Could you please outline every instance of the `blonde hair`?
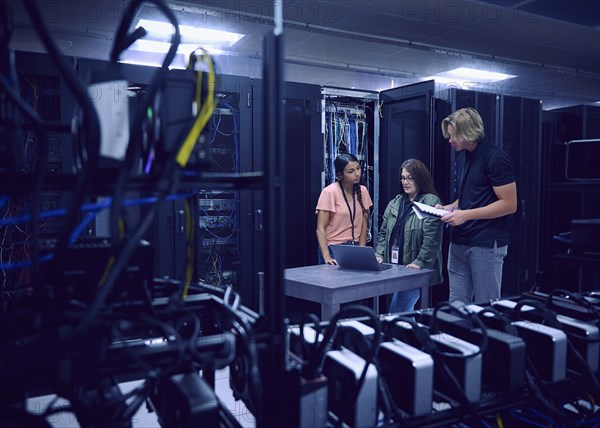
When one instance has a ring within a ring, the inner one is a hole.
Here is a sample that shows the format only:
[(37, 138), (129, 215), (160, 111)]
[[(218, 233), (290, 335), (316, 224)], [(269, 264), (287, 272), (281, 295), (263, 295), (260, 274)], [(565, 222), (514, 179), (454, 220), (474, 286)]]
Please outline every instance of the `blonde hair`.
[(464, 140), (471, 143), (476, 143), (482, 140), (485, 136), (483, 122), (478, 112), (474, 109), (469, 107), (458, 110), (447, 117), (442, 122), (441, 127), (444, 138), (449, 138), (450, 136), (447, 130), (448, 125), (452, 125), (454, 128), (454, 137)]

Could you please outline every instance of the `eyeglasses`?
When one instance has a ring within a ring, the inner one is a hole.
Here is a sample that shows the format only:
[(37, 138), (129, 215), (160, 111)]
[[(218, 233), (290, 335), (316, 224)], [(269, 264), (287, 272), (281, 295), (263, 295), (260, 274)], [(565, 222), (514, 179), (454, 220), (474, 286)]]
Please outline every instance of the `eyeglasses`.
[(414, 180), (414, 178), (410, 176), (401, 176), (400, 179), (401, 182), (405, 182), (405, 181), (409, 182), (413, 182)]

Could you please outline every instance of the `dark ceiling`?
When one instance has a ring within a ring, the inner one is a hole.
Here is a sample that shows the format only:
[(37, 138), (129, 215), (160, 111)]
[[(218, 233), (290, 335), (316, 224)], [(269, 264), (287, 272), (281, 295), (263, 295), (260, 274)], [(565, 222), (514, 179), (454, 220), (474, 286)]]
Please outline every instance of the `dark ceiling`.
[[(491, 84), (460, 83), (461, 87), (540, 99), (544, 109), (580, 104), (594, 104), (600, 101), (600, 2), (593, 0), (410, 0), (283, 0), (286, 71), (287, 80), (323, 85), (370, 90), (381, 90), (425, 80), (436, 74), (458, 67), (470, 67), (511, 74), (517, 77)], [(258, 77), (261, 73), (262, 37), (274, 27), (272, 2), (237, 1), (172, 1), (168, 2), (182, 24), (231, 30), (246, 34), (243, 39), (216, 58), (221, 73)], [(112, 0), (99, 1), (46, 0), (39, 2), (44, 17), (57, 41), (67, 55), (79, 57), (108, 58), (115, 31), (127, 2)], [(15, 11), (15, 32), (11, 44), (16, 50), (44, 51), (20, 2), (9, 2)], [(161, 16), (150, 3), (145, 3), (135, 18)], [(438, 90), (443, 90), (449, 83), (437, 83)]]
[(483, 0), (483, 2), (492, 4), (545, 17), (550, 18), (598, 29), (600, 26), (600, 14), (598, 2), (587, 0), (572, 0), (568, 1), (552, 0), (532, 0), (528, 1), (516, 0)]

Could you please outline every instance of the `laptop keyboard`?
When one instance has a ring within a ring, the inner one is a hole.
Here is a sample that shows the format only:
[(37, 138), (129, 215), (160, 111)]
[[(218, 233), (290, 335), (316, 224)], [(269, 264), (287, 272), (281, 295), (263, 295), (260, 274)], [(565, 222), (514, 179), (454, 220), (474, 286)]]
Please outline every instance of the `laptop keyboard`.
[(379, 265), (379, 269), (380, 271), (391, 268), (392, 266), (392, 264), (386, 263), (380, 263)]

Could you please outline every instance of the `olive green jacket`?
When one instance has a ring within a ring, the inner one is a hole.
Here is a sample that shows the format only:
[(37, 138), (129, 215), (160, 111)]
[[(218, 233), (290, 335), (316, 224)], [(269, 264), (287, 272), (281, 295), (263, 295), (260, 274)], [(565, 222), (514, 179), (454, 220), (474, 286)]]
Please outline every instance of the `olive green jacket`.
[[(403, 258), (402, 263), (406, 265), (413, 263), (419, 267), (434, 270), (434, 276), (430, 279), (430, 284), (438, 284), (443, 282), (442, 273), (442, 254), (443, 222), (437, 218), (431, 217), (419, 219), (412, 209), (405, 222), (403, 245)], [(393, 229), (399, 215), (399, 210), (403, 203), (403, 198), (408, 197), (404, 194), (399, 194), (389, 203), (384, 213), (382, 223), (379, 230), (377, 245), (375, 251), (377, 255), (383, 258), (384, 262), (389, 262), (389, 243)], [(418, 202), (432, 206), (441, 203), (440, 199), (431, 193), (419, 196)]]

